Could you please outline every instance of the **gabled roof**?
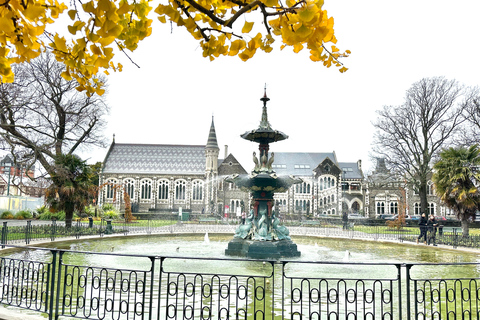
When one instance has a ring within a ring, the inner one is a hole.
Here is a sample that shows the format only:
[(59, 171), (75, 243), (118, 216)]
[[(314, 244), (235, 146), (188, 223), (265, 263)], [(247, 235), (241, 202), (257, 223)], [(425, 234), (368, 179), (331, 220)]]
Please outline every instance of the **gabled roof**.
[(120, 144), (113, 142), (103, 164), (103, 173), (142, 174), (205, 174), (205, 145), (163, 145), (141, 144)]
[(314, 169), (328, 157), (330, 159), (335, 163), (337, 163), (336, 156), (334, 152), (324, 153), (315, 153), (293, 152), (274, 152), (274, 160), (272, 168), (278, 175), (310, 176), (312, 176)]
[(363, 179), (363, 173), (358, 167), (358, 163), (354, 162), (342, 162), (338, 164), (342, 171), (343, 171), (342, 178), (347, 179)]
[(232, 154), (229, 154), (226, 159), (222, 160), (222, 161), (219, 165), (218, 169), (218, 173), (220, 176), (236, 174), (247, 174), (247, 172)]

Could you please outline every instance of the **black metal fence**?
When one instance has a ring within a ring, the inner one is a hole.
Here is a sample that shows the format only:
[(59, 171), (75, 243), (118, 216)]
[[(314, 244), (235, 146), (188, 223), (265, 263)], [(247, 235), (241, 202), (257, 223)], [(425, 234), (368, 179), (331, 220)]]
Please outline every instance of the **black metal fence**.
[[(116, 221), (102, 220), (98, 222), (88, 221), (75, 221), (71, 228), (66, 228), (63, 222), (52, 221), (47, 224), (39, 224), (28, 220), (22, 225), (16, 225), (5, 220), (1, 228), (0, 242), (2, 246), (8, 244), (24, 244), (28, 245), (33, 241), (52, 241), (63, 238), (79, 238), (87, 236), (97, 236), (102, 237), (107, 234), (117, 234), (121, 235), (187, 232), (233, 232), (238, 224), (238, 220), (232, 220), (208, 218), (192, 221), (183, 221), (175, 220), (175, 216), (168, 215), (163, 219), (145, 220), (129, 223), (122, 221)], [(413, 225), (396, 228), (389, 228), (384, 225), (375, 225), (364, 219), (351, 220), (346, 224), (339, 219), (323, 218), (324, 219), (310, 220), (284, 221), (292, 235), (321, 236), (344, 237), (353, 239), (386, 240), (404, 242), (416, 242), (419, 234), (419, 228)], [(454, 248), (461, 247), (480, 248), (480, 235), (476, 234), (463, 237), (461, 227), (442, 227), (435, 234), (435, 238), (431, 240), (431, 244), (450, 246)], [(472, 228), (472, 233), (477, 229)]]
[[(53, 249), (28, 248), (31, 250), (43, 250), (44, 261), (35, 261), (27, 259), (0, 258), (0, 303), (7, 305), (36, 311), (48, 315), (49, 319), (70, 318), (89, 319), (299, 319), (478, 319), (480, 296), (478, 272), (479, 264), (408, 264), (287, 261), (267, 261), (126, 255), (69, 251)], [(446, 276), (435, 277), (423, 271), (440, 267)], [(96, 261), (102, 261), (92, 266), (84, 262), (96, 255)], [(464, 271), (458, 272), (459, 266)]]

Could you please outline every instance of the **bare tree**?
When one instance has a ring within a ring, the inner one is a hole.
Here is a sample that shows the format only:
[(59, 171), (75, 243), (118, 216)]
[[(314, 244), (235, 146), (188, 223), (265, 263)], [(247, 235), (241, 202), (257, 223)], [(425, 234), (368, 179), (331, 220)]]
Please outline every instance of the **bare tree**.
[(55, 159), (62, 155), (69, 155), (93, 145), (103, 147), (105, 142), (102, 130), (105, 126), (104, 116), (108, 113), (108, 107), (104, 100), (104, 96), (93, 95), (89, 96), (76, 90), (78, 84), (75, 80), (67, 81), (61, 76), (65, 70), (65, 66), (57, 62), (51, 54), (45, 53), (28, 64), (16, 65), (16, 81), (10, 84), (0, 83), (0, 148), (11, 153), (16, 164), (28, 169), (39, 162), (48, 176), (53, 177), (56, 172)]
[(411, 88), (407, 91), (404, 103), (399, 106), (384, 106), (383, 110), (377, 111), (378, 117), (373, 124), (376, 129), (374, 136), (373, 151), (376, 156), (385, 158), (391, 168), (405, 177), (410, 184), (419, 192), (421, 212), (427, 212), (427, 182), (431, 175), (434, 158), (442, 148), (449, 146), (454, 140), (465, 118), (463, 114), (467, 106), (471, 104), (471, 95), (467, 94), (467, 90), (455, 80), (450, 80), (440, 77), (423, 79), (413, 84)]
[(462, 134), (461, 139), (458, 144), (464, 146), (468, 147), (472, 145), (480, 143), (480, 88), (476, 87), (469, 92), (470, 97), (469, 102), (470, 102), (465, 111), (465, 115), (466, 119), (468, 125), (464, 126), (462, 129)]

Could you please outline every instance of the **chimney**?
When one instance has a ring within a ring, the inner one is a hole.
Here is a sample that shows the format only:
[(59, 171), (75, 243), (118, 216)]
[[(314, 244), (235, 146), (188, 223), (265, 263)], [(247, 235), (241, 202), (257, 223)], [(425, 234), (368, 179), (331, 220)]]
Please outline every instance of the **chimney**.
[(360, 171), (362, 170), (362, 160), (361, 159), (357, 161), (357, 166)]
[(224, 159), (226, 159), (228, 155), (228, 145), (225, 145), (225, 155)]

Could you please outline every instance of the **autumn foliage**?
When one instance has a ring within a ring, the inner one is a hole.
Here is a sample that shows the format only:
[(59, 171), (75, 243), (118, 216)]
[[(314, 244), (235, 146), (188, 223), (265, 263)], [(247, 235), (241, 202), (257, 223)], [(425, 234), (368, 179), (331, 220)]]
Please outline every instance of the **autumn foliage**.
[[(86, 90), (89, 95), (103, 93), (102, 83), (94, 76), (100, 72), (121, 71), (123, 66), (115, 62), (114, 55), (120, 51), (131, 52), (137, 49), (140, 41), (151, 35), (153, 12), (162, 23), (171, 23), (184, 28), (200, 43), (204, 56), (212, 60), (220, 56), (236, 56), (245, 61), (253, 57), (258, 50), (269, 52), (273, 50), (272, 45), (277, 38), (282, 42), (281, 49), (287, 46), (292, 47), (294, 52), (298, 52), (305, 48), (310, 50), (310, 60), (322, 62), (326, 67), (337, 66), (342, 73), (347, 70), (338, 59), (348, 56), (349, 51), (342, 52), (335, 46), (336, 40), (333, 27), (334, 21), (323, 8), (323, 0), (288, 0), (284, 3), (277, 0), (258, 0), (252, 1), (226, 0), (166, 0), (154, 7), (154, 1), (114, 0), (99, 0), (62, 2), (55, 0), (3, 0), (0, 4), (0, 82), (11, 82), (15, 79), (11, 67), (12, 63), (21, 63), (37, 57), (43, 50), (52, 49), (57, 60), (65, 64), (66, 70), (62, 76), (67, 79), (75, 78), (79, 83), (79, 91)], [(63, 15), (69, 22), (67, 27), (61, 28)]]

